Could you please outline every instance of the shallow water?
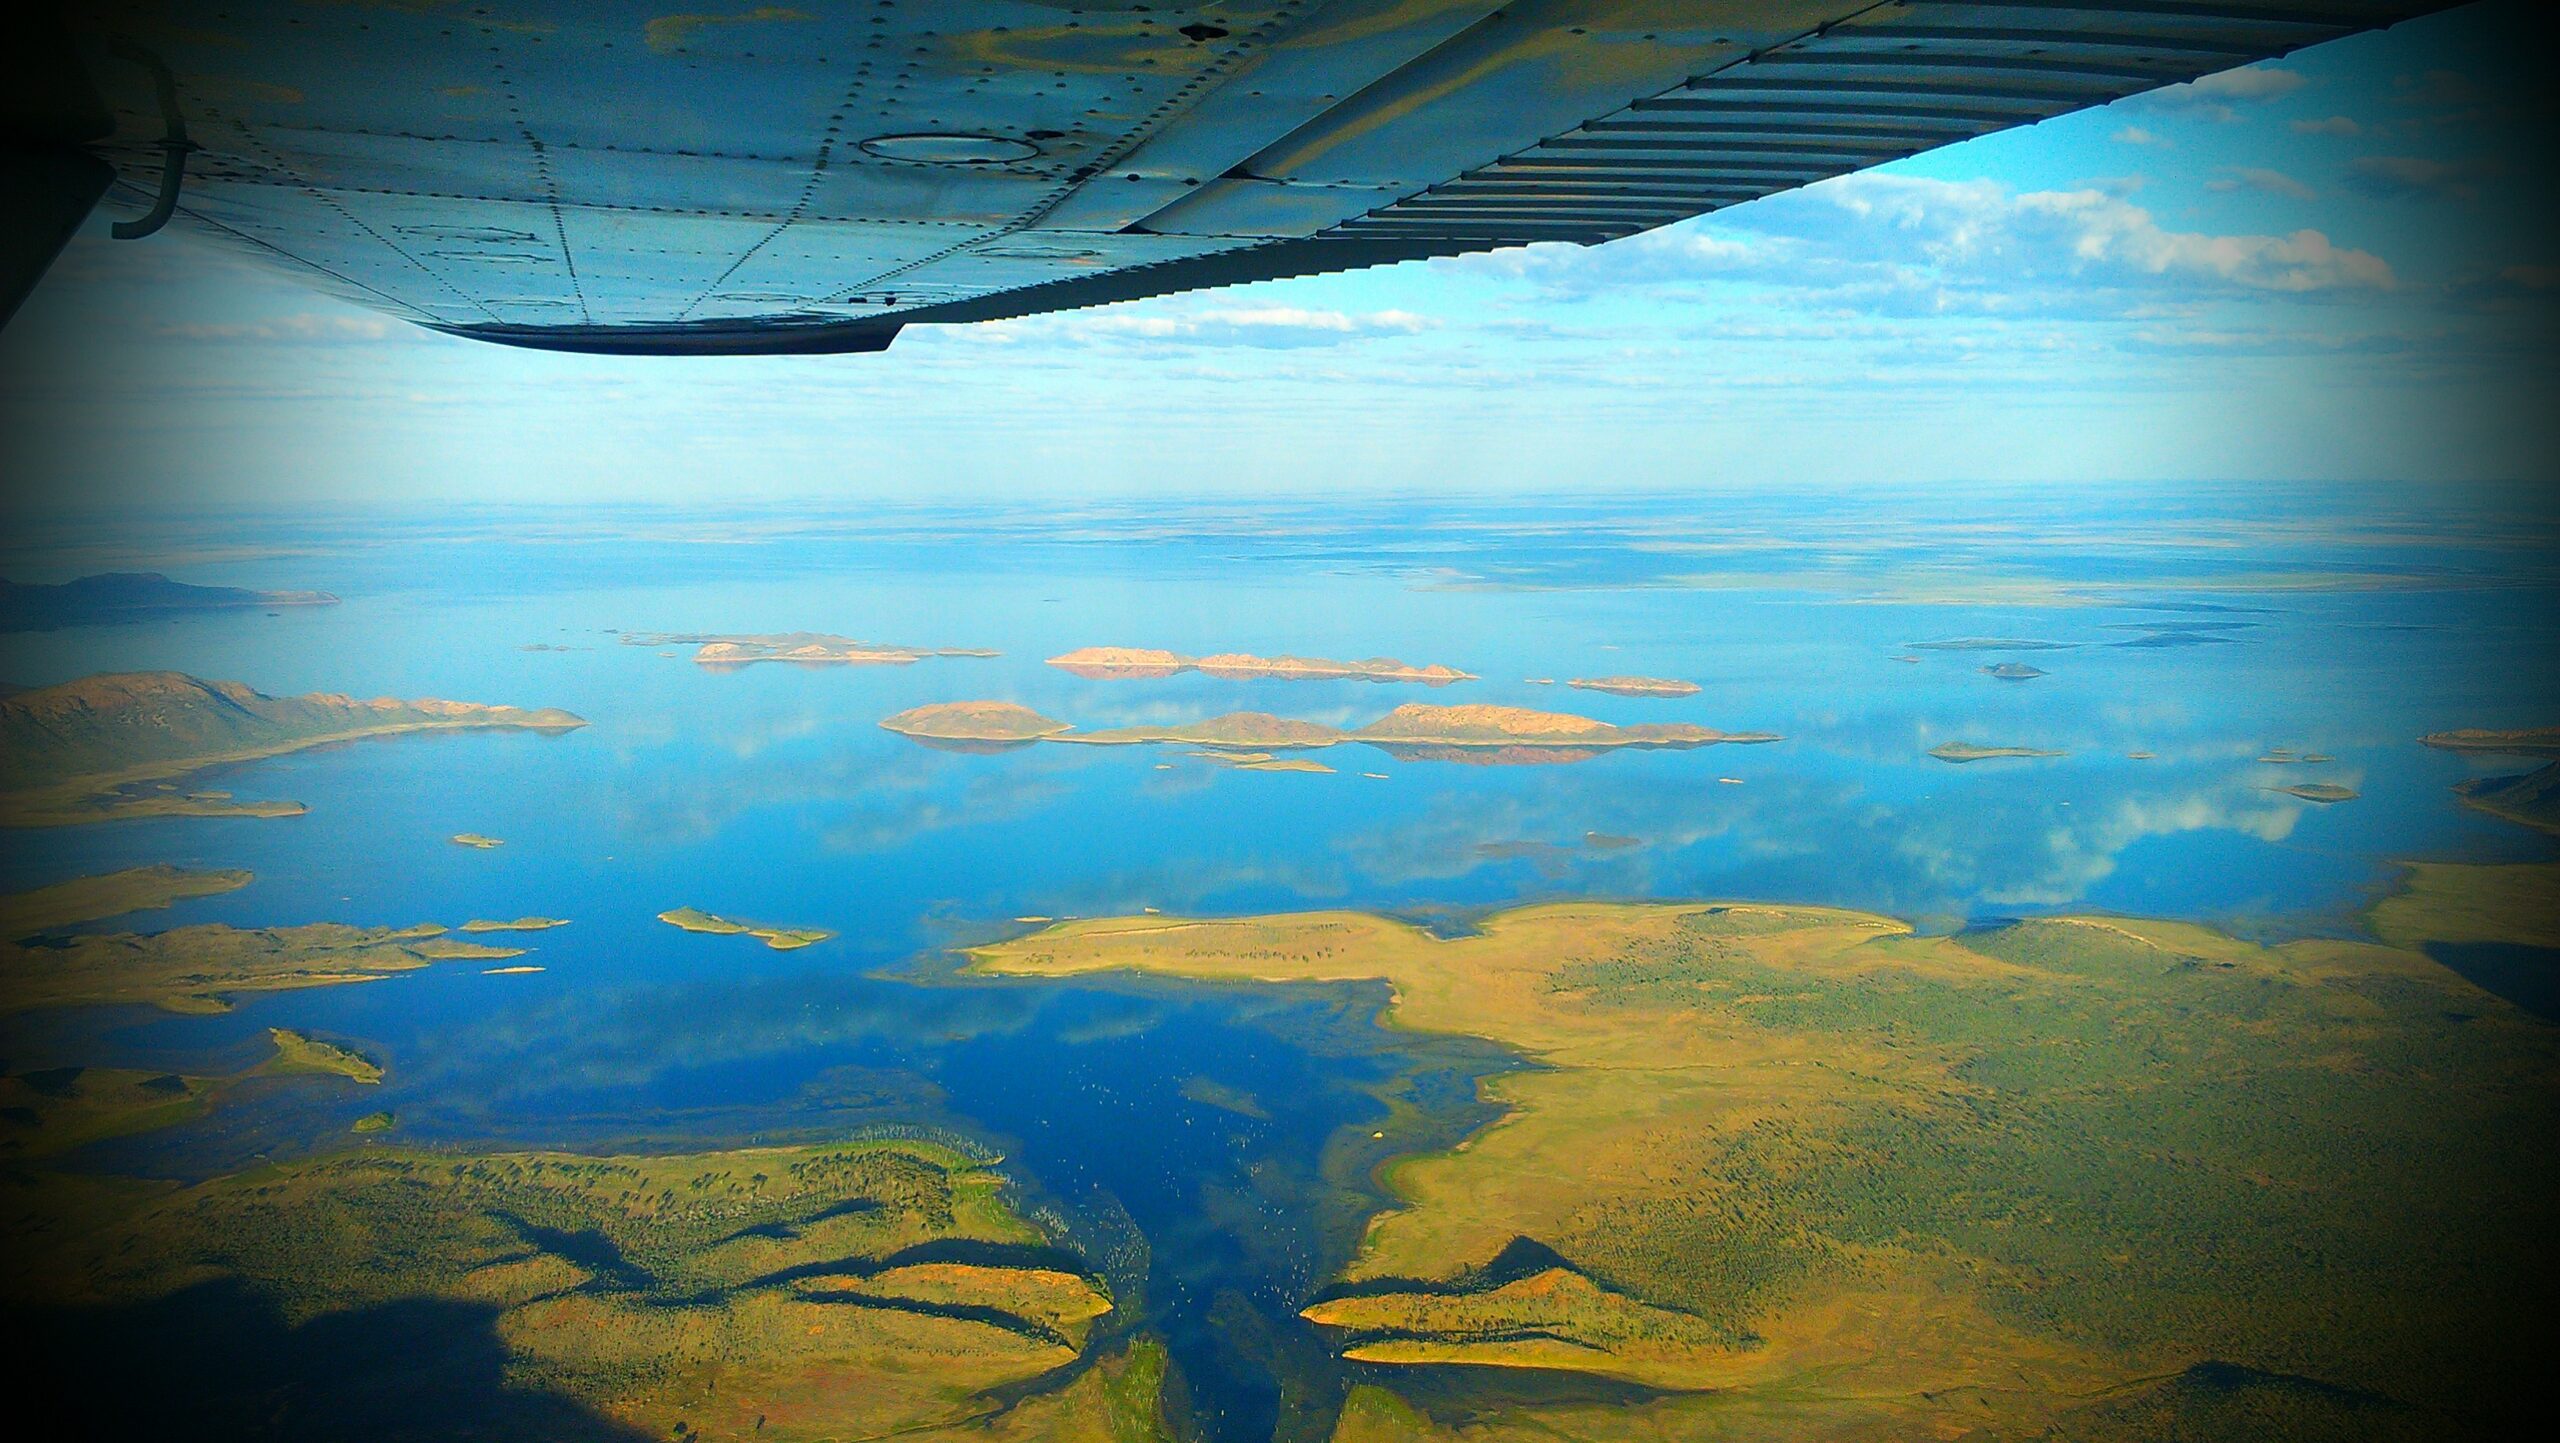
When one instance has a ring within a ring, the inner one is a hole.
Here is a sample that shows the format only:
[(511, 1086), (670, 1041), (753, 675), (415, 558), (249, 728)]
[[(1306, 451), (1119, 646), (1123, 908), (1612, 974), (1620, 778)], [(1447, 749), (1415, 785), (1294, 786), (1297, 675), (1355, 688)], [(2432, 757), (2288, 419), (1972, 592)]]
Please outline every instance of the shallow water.
[[(1395, 1151), (1443, 1145), (1484, 1120), (1472, 1082), (1502, 1056), (1377, 1029), (1378, 991), (985, 981), (953, 976), (944, 950), (1019, 930), (1016, 917), (1377, 907), (1457, 930), (1484, 909), (1542, 897), (1737, 897), (1871, 907), (1937, 928), (2069, 908), (2193, 918), (2264, 934), (2344, 930), (2402, 857), (2548, 857), (2542, 836), (2457, 806), (2453, 782), (2525, 766), (2418, 747), (2427, 730), (2552, 722), (2541, 518), (2344, 493), (2198, 492), (2089, 506), (2031, 492), (1831, 505), (1628, 499), (1562, 508), (1216, 507), (1048, 514), (459, 514), (399, 521), (217, 517), (164, 537), (93, 531), (7, 563), (21, 580), (148, 565), (195, 581), (333, 590), (343, 605), (0, 637), (1, 677), (33, 685), (94, 671), (170, 667), (280, 693), (327, 690), (569, 707), (593, 723), (569, 735), (433, 734), (310, 750), (191, 782), (311, 806), (294, 820), (159, 819), (0, 837), (0, 881), (13, 888), (144, 861), (252, 869), (255, 885), (121, 924), (442, 921), (548, 913), (570, 927), (502, 936), (546, 971), (496, 977), (459, 962), (379, 983), (260, 997), (219, 1018), (97, 1011), (0, 1019), (0, 1051), (16, 1069), (70, 1061), (216, 1071), (256, 1061), (270, 1025), (355, 1041), (391, 1068), (378, 1093), (254, 1083), (193, 1125), (91, 1149), (84, 1164), (190, 1176), (339, 1141), (356, 1114), (390, 1107), (407, 1142), (584, 1148), (704, 1146), (915, 1126), (1001, 1150), (1026, 1193), (1174, 1345), (1212, 1437), (1255, 1440), (1342, 1385), (1293, 1312), (1340, 1264), (1374, 1198), (1368, 1169)], [(930, 750), (876, 726), (905, 707), (959, 699), (1014, 700), (1087, 729), (1257, 710), (1354, 727), (1404, 702), (1481, 702), (1784, 734), (1773, 746), (1621, 751), (1559, 766), (1462, 766), (1349, 745), (1318, 754), (1334, 775), (1235, 772), (1163, 747)], [(1449, 663), (1481, 678), (1444, 689), (1356, 682), (1078, 679), (1042, 658), (1098, 643)], [(810, 631), (1002, 652), (895, 667), (695, 666), (689, 648), (624, 645), (614, 631)], [(653, 919), (676, 905), (841, 935), (800, 952), (677, 931)], [(1620, 673), (1690, 678), (1704, 690), (1673, 701), (1565, 689), (1563, 679)], [(1947, 740), (2065, 750), (2065, 758), (1949, 765), (1924, 753)], [(2324, 807), (2270, 789), (2315, 780), (2361, 793)], [(1914, 648), (1963, 637), (2061, 643), (2034, 651)], [(2015, 659), (2047, 674), (2007, 681), (1981, 669)], [(274, 554), (192, 562), (187, 553), (238, 547)], [(468, 830), (506, 839), (486, 852), (446, 840)], [(2261, 763), (2277, 747), (2333, 761)]]

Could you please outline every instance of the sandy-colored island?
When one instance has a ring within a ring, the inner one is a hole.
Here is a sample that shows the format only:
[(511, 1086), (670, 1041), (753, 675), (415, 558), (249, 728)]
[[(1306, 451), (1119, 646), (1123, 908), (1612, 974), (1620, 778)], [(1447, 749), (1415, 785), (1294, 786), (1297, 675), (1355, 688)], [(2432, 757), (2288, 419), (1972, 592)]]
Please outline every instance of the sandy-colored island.
[(1683, 680), (1630, 675), (1614, 675), (1595, 678), (1574, 678), (1565, 683), (1572, 688), (1635, 697), (1678, 698), (1697, 694), (1702, 689), (1695, 683)]
[(1441, 686), (1474, 679), (1474, 675), (1440, 664), (1416, 666), (1386, 656), (1350, 662), (1288, 655), (1265, 657), (1241, 652), (1191, 656), (1159, 649), (1098, 646), (1076, 649), (1048, 659), (1047, 664), (1089, 679), (1161, 678), (1189, 670), (1224, 679), (1364, 680)]
[(836, 935), (833, 931), (813, 928), (792, 929), (722, 917), (689, 907), (680, 907), (657, 914), (659, 920), (686, 931), (714, 935), (742, 935), (756, 937), (772, 950), (795, 950), (828, 940)]
[(884, 729), (947, 744), (1019, 745), (1035, 741), (1082, 745), (1168, 744), (1256, 752), (1314, 749), (1352, 743), (1375, 746), (1404, 758), (1478, 762), (1569, 761), (1620, 748), (1689, 748), (1714, 744), (1756, 744), (1782, 740), (1775, 733), (1722, 731), (1683, 723), (1614, 725), (1579, 716), (1503, 706), (1406, 704), (1368, 725), (1350, 730), (1256, 712), (1232, 713), (1194, 723), (1076, 732), (1072, 726), (1010, 702), (968, 702), (922, 706), (883, 720)]
[(306, 810), (297, 802), (239, 802), (225, 793), (179, 791), (164, 781), (218, 765), (246, 762), (322, 744), (420, 731), (501, 728), (557, 733), (587, 724), (570, 712), (434, 700), (360, 699), (334, 693), (272, 698), (235, 682), (207, 681), (175, 672), (100, 674), (72, 682), (0, 696), (0, 825), (41, 826), (143, 816), (289, 816)]
[(2068, 755), (2063, 751), (2004, 745), (1984, 745), (1962, 741), (1951, 741), (1929, 749), (1927, 755), (1945, 762), (1960, 764), (1985, 760), (2009, 758), (2054, 758)]
[(2530, 773), (2465, 779), (2454, 788), (2467, 806), (2544, 831), (2560, 832), (2560, 726), (2511, 729), (2465, 729), (2429, 734), (2421, 739), (2426, 746), (2445, 750), (2544, 759), (2546, 764)]
[(793, 632), (768, 634), (623, 633), (620, 638), (625, 645), (654, 647), (694, 645), (693, 660), (711, 670), (733, 670), (757, 663), (772, 662), (810, 666), (871, 665), (907, 665), (933, 657), (995, 657), (998, 652), (975, 648), (917, 647), (868, 642), (829, 633)]

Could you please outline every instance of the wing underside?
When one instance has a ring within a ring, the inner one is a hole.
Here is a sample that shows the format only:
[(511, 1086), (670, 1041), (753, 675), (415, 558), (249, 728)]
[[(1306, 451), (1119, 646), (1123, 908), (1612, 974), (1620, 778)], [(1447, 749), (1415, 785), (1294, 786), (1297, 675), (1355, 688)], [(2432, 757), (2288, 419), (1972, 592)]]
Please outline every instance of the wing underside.
[(93, 148), (116, 167), (109, 204), (137, 213), (167, 195), (173, 140), (184, 152), (174, 218), (362, 304), (456, 335), (563, 349), (684, 354), (877, 350), (905, 324), (989, 319), (1537, 241), (1602, 242), (1927, 149), (2196, 77), (2439, 7), (2374, 0), (2125, 0), (2116, 4), (1606, 0), (1230, 0), (1155, 6), (1092, 0), (859, 0), (669, 14), (669, 3), (234, 3), (104, 6), (79, 15), (77, 51), (115, 125)]

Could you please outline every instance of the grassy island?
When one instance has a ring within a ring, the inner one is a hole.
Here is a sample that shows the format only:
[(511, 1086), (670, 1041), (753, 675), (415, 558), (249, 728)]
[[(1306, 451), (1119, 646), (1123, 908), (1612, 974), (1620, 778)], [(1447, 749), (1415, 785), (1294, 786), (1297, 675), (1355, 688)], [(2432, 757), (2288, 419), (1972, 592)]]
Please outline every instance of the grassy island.
[(42, 826), (156, 815), (287, 816), (306, 810), (297, 802), (240, 802), (223, 793), (145, 787), (217, 765), (250, 761), (328, 743), (421, 731), (501, 728), (561, 733), (587, 724), (572, 713), (435, 700), (359, 699), (334, 693), (272, 698), (235, 682), (207, 681), (172, 671), (95, 675), (78, 681), (0, 696), (0, 825)]
[(150, 865), (65, 881), (29, 891), (0, 897), (0, 939), (16, 940), (35, 932), (147, 910), (164, 909), (181, 900), (230, 892), (249, 885), (254, 875), (244, 870), (192, 871), (166, 865)]
[(721, 917), (688, 906), (658, 913), (658, 919), (685, 931), (716, 935), (744, 935), (759, 938), (772, 950), (793, 950), (831, 939), (836, 933), (823, 929), (791, 929)]
[[(1522, 1401), (1457, 1430), (1381, 1376), (1343, 1413), (1335, 1443), (1910, 1436), (2151, 1438), (2164, 1414), (2255, 1420), (2194, 1436), (2350, 1437), (2336, 1410), (2369, 1407), (2436, 1437), (2525, 1406), (2540, 1371), (2546, 1240), (2560, 1213), (2540, 1153), (2560, 1118), (2560, 1032), (2466, 982), (2417, 950), (2447, 911), (2511, 940), (2546, 934), (2441, 902), (2394, 915), (2390, 942), (2312, 939), (2263, 947), (2188, 923), (2059, 916), (1930, 938), (1889, 917), (1803, 906), (1573, 904), (1506, 911), (1458, 939), (1353, 911), (1202, 920), (1147, 916), (1069, 922), (968, 952), (972, 971), (1047, 976), (1130, 970), (1237, 983), (1377, 979), (1391, 987), (1390, 1025), (1504, 1042), (1540, 1065), (1487, 1084), (1505, 1119), (1448, 1152), (1397, 1161), (1385, 1175), (1400, 1204), (1374, 1219), (1352, 1264), (1305, 1309), (1348, 1358), (1379, 1366), (1470, 1364), (1653, 1390), (1607, 1408)], [(2504, 894), (2540, 890), (2548, 918), (2550, 877), (2503, 879)]]

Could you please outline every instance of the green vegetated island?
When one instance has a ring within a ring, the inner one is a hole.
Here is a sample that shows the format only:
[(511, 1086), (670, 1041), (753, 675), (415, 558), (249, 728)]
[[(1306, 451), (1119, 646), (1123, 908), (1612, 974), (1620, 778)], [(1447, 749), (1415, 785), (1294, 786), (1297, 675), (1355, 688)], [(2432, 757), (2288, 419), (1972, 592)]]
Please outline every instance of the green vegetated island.
[(2560, 726), (2513, 729), (2465, 729), (2433, 733), (2422, 738), (2424, 745), (2445, 750), (2544, 760), (2544, 765), (2530, 773), (2469, 779), (2457, 784), (2455, 789), (2467, 806), (2546, 831), (2560, 831)]
[(894, 715), (880, 723), (884, 728), (925, 741), (967, 747), (1020, 745), (1038, 741), (1099, 746), (1163, 744), (1265, 753), (1318, 749), (1354, 742), (1374, 746), (1404, 758), (1486, 763), (1578, 760), (1618, 748), (1690, 748), (1714, 744), (1756, 744), (1783, 740), (1774, 733), (1722, 731), (1684, 723), (1614, 725), (1579, 716), (1503, 706), (1406, 704), (1364, 727), (1349, 730), (1257, 712), (1231, 713), (1194, 723), (1083, 731), (1014, 703), (981, 701), (927, 705)]
[(583, 719), (561, 709), (527, 709), (438, 700), (359, 699), (334, 693), (272, 698), (235, 682), (209, 681), (174, 672), (105, 674), (0, 696), (0, 825), (59, 825), (140, 816), (286, 816), (307, 810), (298, 801), (242, 802), (225, 793), (185, 790), (171, 780), (216, 765), (250, 761), (327, 743), (413, 732), (495, 728), (560, 733), (586, 725)]
[(819, 667), (845, 665), (906, 665), (934, 657), (992, 658), (1000, 654), (992, 650), (944, 647), (913, 647), (863, 641), (833, 634), (810, 632), (750, 634), (621, 632), (623, 644), (649, 647), (696, 646), (692, 660), (712, 670), (732, 670), (757, 663), (770, 662)]
[(1188, 671), (1225, 679), (1359, 680), (1424, 684), (1435, 687), (1476, 679), (1475, 675), (1440, 664), (1414, 665), (1386, 656), (1350, 662), (1285, 655), (1265, 657), (1242, 652), (1191, 656), (1160, 649), (1096, 646), (1076, 649), (1048, 659), (1046, 664), (1089, 679), (1161, 678)]
[[(1455, 939), (1355, 911), (1204, 920), (1156, 915), (1067, 922), (967, 953), (975, 973), (1053, 977), (1135, 971), (1229, 983), (1384, 981), (1390, 1026), (1495, 1039), (1539, 1064), (1484, 1084), (1507, 1116), (1451, 1150), (1393, 1162), (1383, 1175), (1398, 1203), (1373, 1219), (1353, 1261), (1303, 1308), (1343, 1358), (1368, 1367), (1328, 1435), (1336, 1443), (1854, 1439), (2448, 1438), (2494, 1434), (2539, 1406), (2559, 1201), (2546, 1152), (2560, 1115), (2560, 1031), (2433, 962), (2424, 950), (2450, 937), (2550, 946), (2560, 866), (2421, 868), (2373, 916), (2374, 940), (2308, 939), (2263, 946), (2192, 924), (2097, 916), (2049, 917), (1930, 937), (1891, 917), (1807, 906), (1570, 904), (1514, 909)], [(1452, 1368), (1523, 1380), (1473, 1405)]]
[(772, 950), (795, 950), (828, 940), (837, 935), (830, 930), (810, 928), (786, 928), (718, 916), (690, 907), (680, 907), (657, 914), (659, 920), (685, 931), (715, 935), (741, 935), (755, 937)]
[(183, 583), (157, 573), (105, 573), (56, 584), (21, 583), (0, 578), (0, 631), (21, 631), (156, 620), (193, 613), (314, 607), (338, 604), (338, 597), (323, 591), (269, 590)]

